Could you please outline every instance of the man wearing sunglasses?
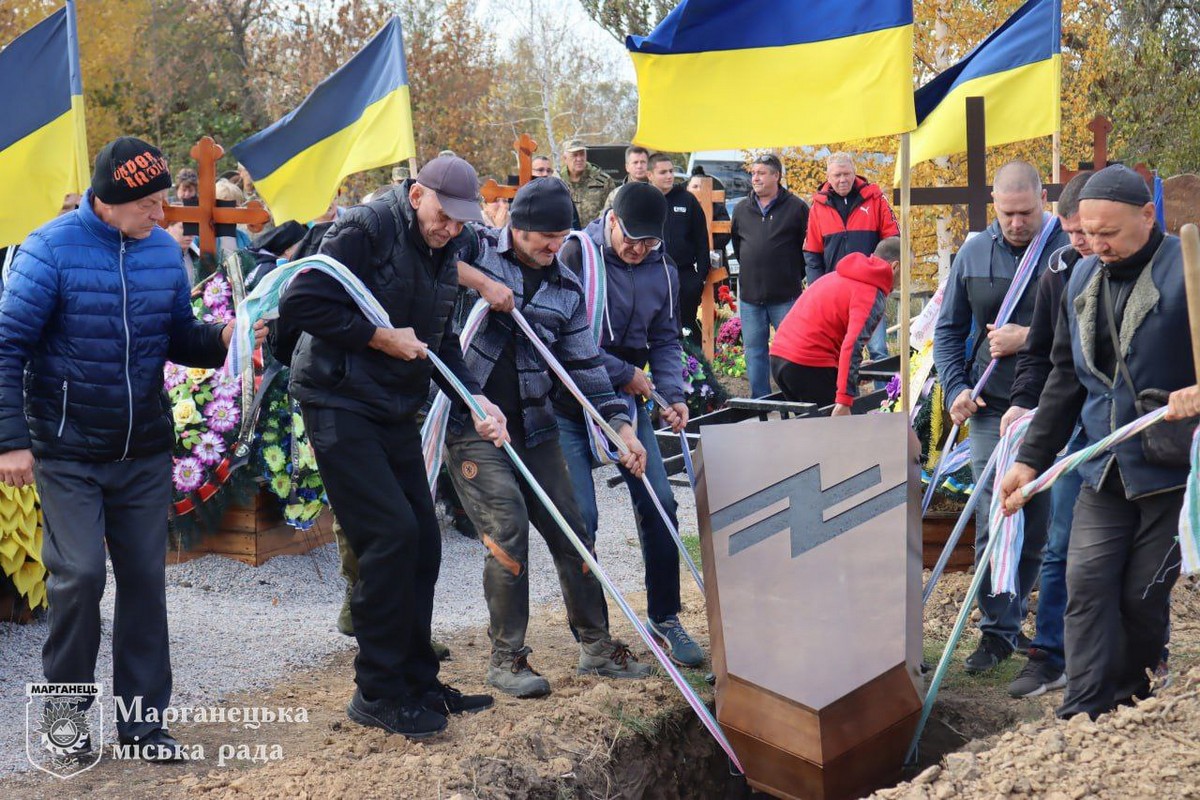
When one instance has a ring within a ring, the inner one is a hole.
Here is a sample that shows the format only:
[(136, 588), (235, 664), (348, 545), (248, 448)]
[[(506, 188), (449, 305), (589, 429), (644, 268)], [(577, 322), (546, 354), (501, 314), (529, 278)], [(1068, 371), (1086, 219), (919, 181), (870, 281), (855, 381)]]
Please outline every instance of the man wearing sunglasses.
[[(683, 429), (688, 420), (681, 366), (682, 354), (676, 310), (679, 288), (678, 272), (661, 244), (669, 207), (662, 192), (650, 184), (631, 182), (618, 189), (611, 208), (587, 226), (581, 238), (570, 238), (560, 251), (560, 260), (578, 274), (584, 273), (584, 246), (593, 247), (605, 276), (605, 300), (597, 305), (600, 352), (613, 387), (631, 405), (638, 437), (648, 453), (645, 473), (661, 506), (677, 528), (675, 503), (645, 402), (656, 389), (669, 405), (661, 409), (665, 421), (676, 431)], [(680, 600), (679, 553), (646, 485), (622, 466), (621, 473), (630, 489), (645, 566), (649, 628), (665, 644), (671, 658), (684, 666), (698, 666), (705, 655), (679, 622)], [(562, 447), (586, 527), (593, 538), (598, 527), (598, 511), (592, 477), (593, 455), (582, 413), (574, 399), (560, 392), (555, 401)]]

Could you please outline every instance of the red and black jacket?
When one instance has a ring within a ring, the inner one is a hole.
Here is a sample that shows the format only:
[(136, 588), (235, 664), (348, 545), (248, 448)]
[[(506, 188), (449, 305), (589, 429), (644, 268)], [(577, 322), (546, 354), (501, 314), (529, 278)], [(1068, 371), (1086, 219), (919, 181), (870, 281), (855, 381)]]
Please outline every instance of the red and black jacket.
[(830, 272), (846, 256), (852, 253), (871, 255), (881, 239), (899, 235), (896, 219), (879, 186), (856, 176), (844, 215), (830, 200), (833, 190), (827, 181), (814, 196), (808, 220), (807, 235), (803, 246), (807, 283), (810, 287), (817, 279)]

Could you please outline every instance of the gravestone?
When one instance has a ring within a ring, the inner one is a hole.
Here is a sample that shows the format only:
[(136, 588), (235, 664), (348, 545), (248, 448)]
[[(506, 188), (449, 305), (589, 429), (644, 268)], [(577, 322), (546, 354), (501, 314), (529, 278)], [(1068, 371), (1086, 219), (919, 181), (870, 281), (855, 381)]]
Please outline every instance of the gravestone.
[(702, 428), (697, 461), (697, 503), (718, 717), (753, 787), (780, 797), (814, 800), (857, 797), (897, 779), (921, 709), (921, 557), (918, 444), (902, 413), (839, 418), (784, 420)]

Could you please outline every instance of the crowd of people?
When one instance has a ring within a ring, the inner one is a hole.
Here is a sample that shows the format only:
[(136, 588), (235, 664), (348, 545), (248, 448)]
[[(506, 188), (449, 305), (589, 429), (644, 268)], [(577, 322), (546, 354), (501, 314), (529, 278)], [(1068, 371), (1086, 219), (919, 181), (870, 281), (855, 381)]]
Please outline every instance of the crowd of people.
[[(420, 421), (435, 388), (456, 395), (426, 356), (435, 353), (485, 412), (481, 418), (456, 399), (450, 410), (445, 451), (450, 480), (485, 550), (483, 574), (491, 646), (485, 681), (519, 699), (553, 691), (530, 660), (528, 566), (531, 524), (552, 553), (583, 674), (636, 680), (652, 673), (612, 631), (599, 580), (499, 447), (511, 445), (589, 551), (600, 534), (592, 468), (606, 459), (616, 464), (631, 497), (645, 568), (647, 627), (677, 664), (700, 667), (706, 654), (682, 626), (677, 511), (647, 402), (675, 432), (688, 425), (680, 339), (691, 334), (713, 256), (703, 210), (666, 155), (629, 147), (621, 185), (588, 161), (585, 145), (570, 141), (559, 174), (545, 155), (533, 158), (534, 177), (507, 203), (480, 203), (478, 175), (467, 161), (448, 151), (347, 209), (336, 205), (309, 226), (286, 222), (232, 243), (266, 253), (262, 267), (317, 253), (337, 259), (359, 278), (388, 314), (394, 328), (371, 324), (335, 279), (314, 269), (297, 275), (283, 296), (272, 348), (286, 362), (338, 528), (348, 595), (339, 626), (358, 640), (351, 719), (416, 739), (438, 733), (453, 715), (485, 710), (494, 699), (444, 685), (430, 625), (442, 545), (422, 451)], [(1179, 569), (1175, 533), (1187, 466), (1169, 446), (1134, 440), (1089, 463), (1074, 481), (1027, 502), (1019, 491), (1064, 450), (1087, 446), (1157, 402), (1179, 419), (1200, 412), (1191, 361), (1164, 354), (1160, 342), (1190, 340), (1178, 240), (1157, 227), (1145, 182), (1121, 166), (1072, 179), (1052, 217), (1037, 170), (1015, 161), (996, 172), (993, 194), (997, 222), (967, 241), (954, 260), (937, 327), (934, 358), (953, 421), (970, 424), (972, 464), (987, 509), (991, 483), (981, 477), (1002, 433), (1029, 409), (1038, 408), (1016, 466), (1002, 479), (1003, 503), (1026, 514), (1017, 595), (980, 598), (982, 641), (965, 666), (978, 673), (1023, 650), (1029, 661), (1009, 691), (1019, 698), (1067, 686), (1061, 714), (1100, 714), (1151, 689), (1147, 677), (1165, 658), (1170, 590)], [(171, 695), (164, 574), (173, 428), (161, 398), (164, 361), (211, 368), (223, 362), (233, 328), (197, 322), (188, 303), (191, 283), (181, 264), (192, 234), (158, 227), (170, 192), (182, 203), (197, 196), (195, 173), (171, 177), (161, 152), (145, 141), (122, 136), (99, 152), (91, 188), (58, 218), (30, 234), (7, 266), (0, 304), (0, 481), (18, 487), (37, 483), (43, 508), (50, 617), (43, 662), (49, 682), (94, 681), (107, 544), (117, 584), (113, 694), (163, 712)], [(864, 355), (886, 356), (886, 306), (902, 257), (895, 218), (879, 187), (857, 176), (849, 154), (833, 153), (811, 205), (785, 187), (779, 157), (763, 154), (748, 166), (753, 193), (733, 210), (730, 242), (740, 265), (739, 297), (752, 395), (767, 395), (772, 375), (785, 396), (851, 414)], [(178, 758), (178, 744), (164, 727), (117, 716), (118, 737), (153, 761)], [(1035, 285), (1020, 294), (1005, 325), (993, 324), (1023, 260), (1035, 263)], [(250, 175), (223, 176), (217, 197), (239, 205), (255, 195)], [(583, 406), (595, 407), (621, 440), (618, 452), (599, 448)], [(1028, 594), (1040, 577), (1041, 593), (1034, 640), (1022, 634)], [(462, 319), (478, 298), (489, 310), (468, 338)], [(570, 383), (552, 380), (545, 351), (564, 368)], [(979, 551), (989, 534), (985, 510), (976, 524)], [(527, 318), (539, 341), (529, 339), (511, 312)], [(992, 364), (983, 392), (972, 390)]]

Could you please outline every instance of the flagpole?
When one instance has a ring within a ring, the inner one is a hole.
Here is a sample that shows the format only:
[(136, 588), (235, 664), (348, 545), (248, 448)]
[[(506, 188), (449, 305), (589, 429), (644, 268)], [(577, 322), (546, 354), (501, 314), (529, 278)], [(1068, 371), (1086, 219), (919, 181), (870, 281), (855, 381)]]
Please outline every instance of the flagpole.
[[(1052, 183), (1057, 184), (1061, 183), (1061, 136), (1060, 132), (1057, 128), (1052, 135)], [(1053, 212), (1057, 214), (1058, 206), (1057, 199), (1052, 205)]]
[(901, 259), (900, 292), (898, 318), (899, 373), (901, 392), (901, 406), (905, 415), (909, 415), (911, 410), (910, 382), (909, 377), (910, 343), (910, 291), (912, 259), (910, 218), (911, 208), (910, 198), (911, 188), (910, 133), (902, 133), (900, 139), (899, 153), (901, 178), (900, 189), (900, 212)]

